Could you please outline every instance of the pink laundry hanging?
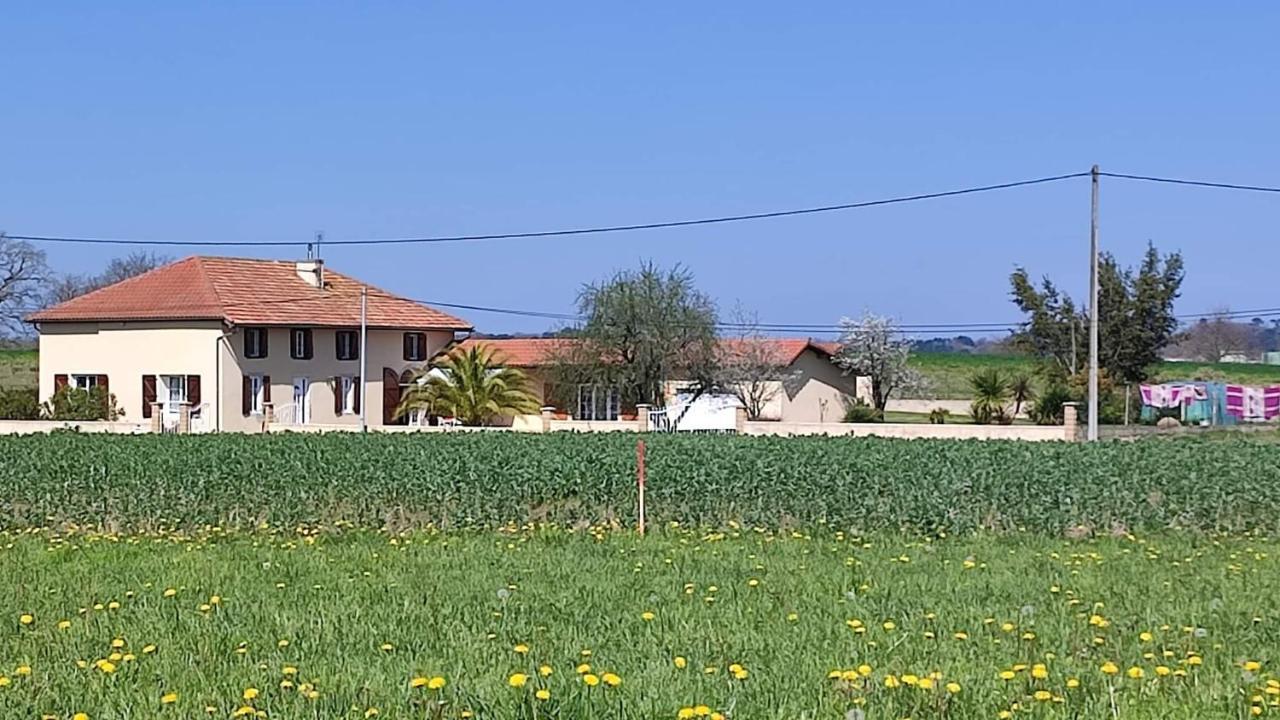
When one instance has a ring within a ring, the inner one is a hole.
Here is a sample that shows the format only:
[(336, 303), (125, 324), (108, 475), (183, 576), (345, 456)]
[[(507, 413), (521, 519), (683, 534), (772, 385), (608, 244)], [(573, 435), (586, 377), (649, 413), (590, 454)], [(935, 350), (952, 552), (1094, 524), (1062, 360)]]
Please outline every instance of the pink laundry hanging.
[(1245, 390), (1244, 386), (1236, 385), (1225, 385), (1226, 407), (1226, 412), (1238, 419), (1244, 419), (1245, 415)]
[(1263, 415), (1265, 420), (1272, 420), (1280, 415), (1280, 386), (1272, 386), (1263, 389)]

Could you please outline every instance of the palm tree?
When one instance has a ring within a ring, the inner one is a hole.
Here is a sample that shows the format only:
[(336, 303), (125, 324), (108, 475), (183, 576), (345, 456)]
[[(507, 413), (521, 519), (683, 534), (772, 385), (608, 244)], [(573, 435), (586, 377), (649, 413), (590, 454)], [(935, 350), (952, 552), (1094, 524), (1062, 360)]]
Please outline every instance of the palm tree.
[(1010, 393), (1010, 383), (997, 369), (992, 368), (975, 373), (970, 380), (974, 393), (974, 399), (971, 405), (971, 412), (975, 423), (988, 424), (994, 420), (1003, 422), (1007, 415), (1006, 406)]
[(1017, 374), (1009, 381), (1008, 386), (1014, 405), (1013, 415), (1016, 417), (1019, 413), (1023, 405), (1035, 399), (1036, 395), (1030, 376), (1023, 374)]
[(538, 399), (528, 391), (526, 374), (516, 369), (502, 367), (494, 361), (493, 353), (478, 345), (468, 349), (456, 348), (434, 367), (424, 367), (416, 371), (396, 410), (396, 417), (402, 417), (415, 409), (431, 414), (450, 414), (465, 425), (484, 425), (496, 417), (536, 413), (539, 409)]

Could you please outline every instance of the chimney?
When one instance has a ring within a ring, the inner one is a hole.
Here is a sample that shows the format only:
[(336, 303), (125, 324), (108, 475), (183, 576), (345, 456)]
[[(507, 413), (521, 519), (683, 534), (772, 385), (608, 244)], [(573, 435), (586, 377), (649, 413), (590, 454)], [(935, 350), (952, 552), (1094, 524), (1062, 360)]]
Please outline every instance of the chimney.
[(295, 262), (296, 273), (299, 277), (313, 287), (320, 289), (324, 289), (324, 269), (323, 260), (318, 258), (308, 258), (310, 259)]

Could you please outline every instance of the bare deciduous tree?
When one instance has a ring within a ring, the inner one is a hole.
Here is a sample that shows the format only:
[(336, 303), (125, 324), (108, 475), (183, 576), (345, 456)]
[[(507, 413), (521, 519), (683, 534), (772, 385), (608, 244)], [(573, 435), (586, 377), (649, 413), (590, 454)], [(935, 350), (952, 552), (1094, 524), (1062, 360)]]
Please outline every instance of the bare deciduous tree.
[(8, 335), (25, 335), (28, 329), (22, 321), (23, 317), (40, 304), (49, 275), (45, 253), (27, 242), (7, 239), (0, 233), (0, 337)]
[(743, 406), (749, 420), (759, 420), (769, 403), (785, 388), (785, 384), (794, 374), (784, 358), (780, 357), (776, 344), (760, 332), (758, 318), (737, 308), (732, 314), (737, 331), (734, 336), (722, 339), (718, 367), (720, 377), (717, 383), (721, 389), (734, 395)]
[(1201, 319), (1182, 334), (1179, 344), (1179, 350), (1197, 359), (1209, 362), (1220, 362), (1229, 355), (1236, 353), (1251, 353), (1256, 343), (1255, 333), (1249, 325), (1232, 320), (1227, 310), (1223, 309), (1215, 312), (1212, 317)]
[(87, 293), (141, 274), (172, 261), (171, 257), (144, 251), (138, 251), (121, 258), (113, 258), (99, 275), (92, 276), (73, 274), (60, 275), (50, 283), (46, 297), (46, 302), (51, 305), (61, 303)]

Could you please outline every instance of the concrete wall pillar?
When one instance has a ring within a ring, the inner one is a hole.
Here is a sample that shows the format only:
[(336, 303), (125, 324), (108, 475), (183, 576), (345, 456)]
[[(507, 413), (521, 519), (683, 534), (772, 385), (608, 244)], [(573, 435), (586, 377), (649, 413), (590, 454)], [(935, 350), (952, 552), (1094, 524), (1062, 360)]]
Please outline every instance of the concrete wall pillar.
[(553, 418), (553, 414), (556, 409), (552, 406), (545, 406), (541, 408), (541, 432), (548, 433), (551, 431), (551, 423)]
[(1071, 402), (1063, 404), (1064, 422), (1064, 434), (1063, 439), (1068, 442), (1076, 442), (1078, 439), (1078, 425), (1079, 403)]
[(190, 403), (184, 401), (179, 405), (178, 425), (177, 430), (178, 434), (189, 434), (191, 431), (191, 417), (192, 409)]
[(262, 416), (262, 426), (263, 432), (269, 432), (271, 427), (274, 423), (275, 419), (274, 414), (274, 402), (262, 402), (263, 415)]
[(150, 418), (150, 432), (157, 434), (163, 432), (163, 405), (158, 402), (154, 402), (150, 404), (151, 413)]
[(735, 407), (735, 423), (736, 433), (743, 434), (746, 428), (747, 416), (747, 412), (745, 407), (739, 406)]
[(648, 432), (650, 429), (650, 415), (651, 405), (642, 403), (636, 405), (637, 415), (637, 430), (640, 432)]

